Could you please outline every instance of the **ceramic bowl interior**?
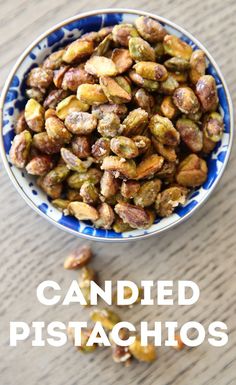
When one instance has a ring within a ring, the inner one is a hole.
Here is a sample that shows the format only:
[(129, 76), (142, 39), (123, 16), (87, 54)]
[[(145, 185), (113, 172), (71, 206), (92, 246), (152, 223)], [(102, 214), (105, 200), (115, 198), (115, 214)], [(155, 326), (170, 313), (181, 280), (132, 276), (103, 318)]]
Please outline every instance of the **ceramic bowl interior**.
[(1, 147), (4, 164), (14, 185), (30, 206), (47, 219), (61, 228), (77, 235), (98, 240), (113, 241), (130, 240), (157, 234), (174, 226), (190, 216), (207, 198), (219, 179), (227, 162), (230, 151), (232, 139), (232, 107), (228, 91), (223, 78), (216, 64), (204, 47), (192, 36), (181, 28), (166, 20), (154, 15), (147, 14), (160, 21), (168, 31), (190, 44), (195, 49), (200, 48), (205, 51), (207, 58), (207, 73), (213, 75), (216, 81), (220, 105), (220, 111), (224, 119), (225, 129), (223, 137), (207, 160), (209, 171), (207, 180), (202, 187), (195, 190), (190, 196), (186, 204), (176, 210), (174, 214), (167, 218), (159, 219), (147, 230), (139, 230), (118, 234), (111, 230), (95, 229), (90, 222), (79, 221), (71, 216), (65, 216), (50, 203), (50, 199), (37, 187), (34, 177), (30, 177), (25, 171), (12, 166), (9, 160), (9, 151), (14, 134), (14, 124), (20, 111), (24, 108), (26, 102), (25, 91), (26, 87), (25, 80), (27, 75), (32, 68), (43, 61), (50, 53), (64, 46), (84, 33), (98, 30), (102, 27), (114, 25), (122, 22), (133, 23), (138, 16), (144, 12), (125, 10), (103, 10), (76, 16), (63, 22), (50, 30), (40, 37), (23, 53), (10, 74), (2, 94), (2, 122)]

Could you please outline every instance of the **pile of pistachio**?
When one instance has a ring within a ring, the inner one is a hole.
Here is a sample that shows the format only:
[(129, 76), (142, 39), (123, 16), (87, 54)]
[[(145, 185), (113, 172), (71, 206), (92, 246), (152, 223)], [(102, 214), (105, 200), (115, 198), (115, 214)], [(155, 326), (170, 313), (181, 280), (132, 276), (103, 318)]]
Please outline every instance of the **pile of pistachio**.
[(203, 50), (196, 50), (176, 36), (168, 34), (161, 24), (150, 18), (141, 16), (133, 24), (121, 24), (85, 34), (64, 48), (54, 52), (39, 66), (31, 70), (26, 79), (28, 101), (15, 126), (16, 135), (13, 141), (10, 153), (11, 162), (19, 168), (26, 168), (27, 172), (38, 177), (37, 183), (51, 199), (56, 207), (80, 220), (91, 220), (95, 226), (120, 232), (151, 226), (157, 217), (165, 217), (171, 215), (176, 207), (185, 203), (190, 190), (201, 185), (206, 181), (208, 171), (205, 159), (221, 139), (224, 128), (223, 120), (218, 110), (218, 96), (214, 77), (205, 74), (206, 60)]
[[(116, 344), (113, 340), (110, 332), (117, 323), (121, 322), (119, 315), (110, 308), (98, 309), (100, 308), (96, 308), (90, 312), (91, 321), (96, 322), (100, 322), (108, 334), (112, 348), (112, 357), (114, 362), (123, 364), (129, 367), (133, 358), (139, 361), (151, 363), (157, 359), (157, 354), (155, 346), (151, 344), (142, 347), (140, 336), (136, 335), (134, 342), (129, 346), (121, 346)], [(93, 255), (91, 250), (88, 246), (84, 246), (74, 251), (65, 259), (64, 268), (68, 270), (82, 270), (79, 279), (79, 285), (87, 304), (89, 304), (90, 294), (90, 285), (91, 281), (97, 281), (97, 275), (94, 269), (88, 266), (87, 266), (91, 261)], [(83, 328), (81, 331), (81, 345), (76, 347), (79, 352), (86, 353), (94, 352), (99, 347), (98, 343), (87, 347), (87, 343), (92, 331), (92, 328)], [(177, 344), (174, 348), (177, 350), (181, 350), (185, 347), (178, 333), (175, 337)], [(127, 329), (121, 329), (119, 337), (123, 340), (127, 339), (129, 337), (129, 333)], [(67, 333), (74, 346), (74, 329), (68, 328)], [(132, 294), (128, 287), (123, 296), (126, 298), (130, 298)], [(140, 291), (136, 304), (140, 303), (142, 298), (142, 291), (140, 287), (139, 293)], [(116, 303), (117, 294), (115, 291), (113, 297), (113, 302)]]

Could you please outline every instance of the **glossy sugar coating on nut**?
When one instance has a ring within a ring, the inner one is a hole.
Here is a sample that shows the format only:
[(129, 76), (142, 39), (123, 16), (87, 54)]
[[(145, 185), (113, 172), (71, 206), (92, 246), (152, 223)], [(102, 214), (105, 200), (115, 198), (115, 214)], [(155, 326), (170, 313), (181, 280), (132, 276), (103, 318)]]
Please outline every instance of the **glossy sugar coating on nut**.
[[(223, 118), (220, 113), (216, 82), (213, 76), (207, 74), (205, 53), (200, 49), (195, 50), (179, 37), (169, 34), (159, 22), (147, 16), (139, 16), (133, 24), (124, 23), (88, 32), (66, 46), (53, 52), (37, 67), (30, 70), (26, 80), (28, 102), (15, 123), (15, 136), (9, 153), (12, 164), (27, 171), (31, 175), (36, 177), (38, 185), (52, 200), (52, 204), (59, 210), (80, 220), (90, 220), (95, 227), (120, 232), (150, 227), (157, 218), (171, 215), (177, 206), (185, 204), (190, 190), (203, 184), (208, 177), (207, 157), (222, 138), (224, 130)], [(87, 299), (90, 292), (91, 271), (86, 268), (80, 285)], [(145, 353), (136, 341), (133, 355), (145, 358)]]

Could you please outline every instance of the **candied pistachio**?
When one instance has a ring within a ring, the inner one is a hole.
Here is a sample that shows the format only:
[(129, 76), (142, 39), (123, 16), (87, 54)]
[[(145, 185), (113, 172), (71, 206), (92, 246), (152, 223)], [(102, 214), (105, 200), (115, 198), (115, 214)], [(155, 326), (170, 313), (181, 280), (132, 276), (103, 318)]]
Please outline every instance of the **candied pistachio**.
[(58, 209), (63, 212), (65, 209), (66, 211), (70, 202), (69, 200), (62, 199), (58, 198), (60, 199), (54, 199), (52, 202), (53, 205)]
[(154, 179), (143, 183), (134, 198), (134, 201), (135, 205), (142, 207), (146, 207), (150, 206), (154, 203), (161, 188), (161, 181), (158, 179)]
[(122, 124), (122, 134), (125, 136), (130, 136), (142, 134), (142, 133), (148, 122), (148, 113), (144, 110), (142, 108), (138, 108), (131, 111), (125, 119)]
[(163, 166), (161, 170), (155, 174), (155, 177), (159, 178), (165, 182), (170, 183), (174, 182), (174, 179), (176, 171), (176, 162), (165, 161)]
[(188, 72), (172, 72), (171, 75), (176, 81), (182, 85), (186, 85), (185, 84), (188, 80)]
[(16, 122), (14, 129), (16, 134), (19, 134), (25, 130), (27, 130), (28, 126), (26, 122), (25, 117), (24, 111), (22, 111), (19, 115)]
[(63, 55), (63, 61), (67, 63), (73, 63), (79, 61), (92, 54), (94, 49), (94, 46), (92, 41), (82, 40), (76, 40), (69, 45)]
[(157, 81), (161, 82), (166, 80), (168, 76), (168, 73), (165, 67), (161, 64), (150, 61), (141, 61), (137, 63), (133, 66), (133, 67), (137, 73), (138, 74), (142, 77), (146, 79)]
[(52, 185), (63, 182), (68, 176), (70, 172), (70, 171), (66, 165), (64, 164), (59, 164), (55, 167), (46, 175), (45, 180), (48, 185)]
[(82, 198), (85, 203), (94, 205), (95, 204), (98, 202), (99, 198), (98, 190), (93, 183), (87, 181), (83, 183), (80, 190), (80, 194)]
[(115, 177), (123, 177), (128, 179), (132, 179), (136, 177), (136, 166), (135, 162), (131, 159), (127, 160), (123, 158), (121, 158), (117, 156), (107, 156), (109, 157), (105, 157), (101, 166), (101, 169), (107, 171), (112, 171), (115, 173)]
[(150, 149), (151, 145), (151, 140), (147, 137), (143, 135), (137, 135), (130, 138), (133, 140), (137, 147), (139, 152), (139, 155), (141, 155), (145, 153)]
[(140, 183), (136, 181), (132, 180), (127, 180), (129, 181), (123, 181), (121, 185), (121, 195), (125, 198), (130, 199), (134, 198), (134, 197), (138, 192), (140, 188)]
[(100, 134), (101, 135), (110, 138), (117, 136), (120, 132), (120, 120), (119, 116), (112, 112), (102, 115), (104, 116), (99, 120), (97, 130)]
[(193, 52), (190, 59), (190, 67), (189, 76), (192, 83), (195, 84), (197, 83), (201, 76), (205, 75), (206, 65), (206, 61), (205, 54), (202, 50), (198, 49)]
[(34, 175), (41, 176), (47, 173), (52, 169), (53, 165), (53, 163), (51, 157), (47, 155), (36, 155), (38, 156), (34, 156), (29, 162), (26, 167), (28, 174)]
[(162, 143), (153, 136), (152, 139), (152, 143), (154, 147), (158, 154), (164, 157), (167, 161), (171, 162), (175, 162), (177, 158), (176, 152), (174, 147), (162, 144)]
[(106, 76), (101, 76), (99, 80), (103, 91), (107, 98), (111, 103), (121, 104), (130, 102), (132, 97), (130, 93), (126, 90), (118, 83), (117, 78), (113, 78)]
[(98, 139), (97, 139), (95, 143), (93, 144), (92, 149), (92, 155), (98, 162), (103, 160), (106, 156), (109, 156), (110, 152), (110, 139), (105, 137), (103, 137)]
[(191, 114), (192, 113), (188, 114), (183, 114), (182, 116), (183, 118), (187, 118), (197, 123), (201, 120), (202, 115), (202, 111), (200, 110), (195, 113)]
[(170, 71), (177, 72), (184, 72), (190, 68), (190, 64), (189, 61), (181, 57), (172, 57), (164, 62), (165, 67)]
[(73, 189), (70, 189), (70, 187), (67, 191), (66, 196), (69, 201), (82, 201), (82, 198), (80, 194), (77, 190)]
[(119, 186), (117, 180), (112, 173), (108, 171), (104, 171), (103, 175), (100, 181), (100, 190), (102, 195), (106, 198), (112, 197), (115, 196), (118, 190)]
[(82, 102), (91, 105), (97, 105), (106, 103), (108, 101), (107, 97), (103, 91), (102, 87), (100, 85), (96, 84), (82, 84), (78, 87), (77, 92), (77, 98)]
[(68, 210), (70, 214), (74, 216), (79, 220), (89, 220), (93, 221), (97, 220), (99, 216), (97, 211), (95, 208), (88, 204), (83, 202), (73, 201), (75, 202), (71, 202), (68, 206)]
[(125, 202), (119, 202), (119, 203), (115, 205), (115, 211), (122, 220), (126, 223), (133, 228), (139, 229), (140, 228), (146, 228), (150, 227), (150, 213), (142, 208)]
[(82, 159), (89, 157), (91, 154), (91, 147), (90, 140), (88, 136), (82, 136), (76, 135), (73, 139), (71, 143), (71, 147), (74, 154), (78, 157)]
[(111, 150), (118, 156), (122, 158), (129, 159), (136, 158), (139, 154), (138, 148), (133, 140), (125, 136), (118, 136), (111, 139), (110, 146)]
[(129, 49), (130, 55), (134, 61), (155, 61), (155, 52), (154, 50), (148, 42), (144, 40), (140, 37), (134, 37), (129, 39)]
[(65, 148), (61, 148), (61, 154), (62, 158), (66, 164), (69, 169), (73, 171), (81, 172), (85, 172), (87, 168), (86, 167), (84, 163), (75, 155), (69, 150)]
[(157, 214), (162, 217), (166, 217), (171, 215), (176, 207), (180, 205), (182, 205), (186, 202), (186, 198), (188, 191), (185, 187), (179, 186), (174, 186), (166, 189), (160, 193), (159, 193), (157, 197), (155, 206), (156, 208)]
[(50, 108), (45, 111), (45, 115), (43, 116), (45, 116), (45, 120), (48, 119), (48, 118), (54, 116), (52, 117), (57, 117), (57, 114), (55, 109), (51, 108)]
[(68, 143), (70, 142), (72, 137), (71, 133), (67, 130), (63, 123), (59, 118), (55, 116), (51, 116), (46, 119), (45, 123), (45, 127), (49, 138), (52, 140), (62, 143)]
[(32, 99), (29, 99), (25, 107), (25, 119), (27, 124), (31, 130), (35, 132), (39, 132), (43, 131), (44, 127), (44, 110), (42, 106), (36, 100)]
[(110, 229), (115, 218), (114, 212), (111, 206), (105, 202), (98, 206), (97, 211), (98, 209), (99, 218), (94, 223), (95, 227), (99, 228)]
[(206, 181), (207, 177), (207, 173), (208, 171), (206, 162), (195, 154), (191, 154), (185, 158), (179, 165), (176, 175), (176, 180), (180, 185), (188, 187), (196, 187), (201, 185)]
[(204, 111), (206, 112), (209, 111), (215, 111), (217, 108), (219, 100), (218, 99), (216, 84), (214, 77), (210, 75), (205, 75), (200, 77), (196, 85), (196, 93), (198, 97), (199, 98)]
[(158, 62), (162, 61), (163, 58), (165, 54), (164, 49), (164, 47), (162, 42), (157, 42), (154, 46), (155, 58), (157, 59), (154, 61)]
[(110, 48), (112, 41), (112, 36), (110, 32), (108, 35), (104, 37), (97, 47), (95, 49), (92, 55), (93, 56), (102, 56), (106, 55)]
[(149, 17), (145, 16), (140, 16), (140, 17), (136, 19), (135, 24), (139, 34), (146, 40), (151, 43), (161, 42), (167, 33), (163, 26), (157, 21)]
[(34, 135), (32, 141), (32, 146), (37, 149), (43, 153), (50, 155), (51, 154), (55, 154), (59, 152), (62, 145), (61, 142), (55, 142), (54, 140), (50, 139), (47, 133), (46, 132), (42, 132)]
[(59, 68), (59, 69), (54, 71), (53, 81), (54, 85), (58, 88), (61, 88), (64, 77), (66, 73), (69, 69), (69, 66), (64, 65)]
[(173, 74), (172, 74), (168, 76), (166, 80), (160, 83), (159, 91), (161, 94), (168, 95), (172, 95), (174, 92), (179, 86), (179, 85), (178, 81), (174, 78)]
[(112, 51), (112, 53), (111, 60), (114, 62), (116, 67), (119, 74), (121, 74), (129, 70), (133, 63), (132, 57), (130, 55), (129, 51), (126, 49), (121, 48), (117, 48)]
[(204, 132), (203, 133), (203, 146), (202, 151), (204, 154), (208, 154), (213, 151), (216, 145), (216, 142), (214, 142), (208, 138), (206, 136)]
[(89, 109), (89, 105), (87, 103), (81, 102), (81, 101), (77, 99), (75, 95), (71, 95), (61, 101), (58, 104), (56, 108), (56, 112), (58, 117), (62, 120), (65, 120), (68, 115), (72, 112), (85, 112)]
[(77, 91), (78, 86), (85, 83), (88, 84), (92, 84), (96, 83), (96, 78), (87, 72), (82, 65), (81, 65), (77, 67), (73, 67), (66, 71), (63, 78), (61, 86), (63, 90), (69, 90), (75, 92)]
[(137, 173), (137, 177), (136, 178), (137, 180), (142, 179), (149, 178), (151, 177), (162, 168), (164, 162), (164, 158), (163, 157), (156, 154), (152, 154), (144, 159), (140, 162), (136, 169)]
[(131, 24), (118, 24), (120, 25), (115, 25), (112, 31), (112, 37), (114, 41), (115, 42), (121, 45), (121, 46), (128, 47), (129, 41), (130, 38), (134, 37), (138, 37), (139, 35), (137, 31), (133, 25)]
[(169, 55), (172, 56), (176, 57), (180, 57), (189, 61), (192, 54), (192, 47), (188, 44), (186, 43), (176, 36), (172, 35), (165, 35), (163, 42), (165, 52)]
[(31, 70), (27, 78), (26, 85), (33, 88), (38, 88), (42, 90), (47, 89), (51, 84), (53, 80), (53, 71), (48, 69), (45, 69), (41, 67), (36, 67)]
[(158, 114), (155, 114), (151, 119), (149, 124), (149, 128), (151, 132), (159, 142), (166, 145), (175, 146), (179, 144), (180, 138), (180, 136), (178, 132), (174, 127), (170, 119), (163, 117)]
[(125, 76), (117, 76), (116, 78), (115, 76), (115, 80), (118, 85), (122, 88), (129, 94), (131, 95), (132, 94), (131, 83), (129, 78)]
[(45, 94), (45, 90), (44, 89), (34, 88), (30, 88), (26, 90), (26, 94), (29, 99), (33, 99), (37, 101), (39, 103), (41, 103), (44, 99)]
[(173, 95), (173, 101), (177, 108), (182, 112), (186, 114), (192, 113), (196, 113), (199, 109), (200, 107), (198, 99), (193, 90), (189, 87), (180, 87), (175, 90), (175, 91)]
[(182, 140), (192, 152), (198, 152), (202, 150), (203, 144), (203, 136), (202, 131), (201, 131), (196, 123), (189, 119), (183, 118), (177, 120), (176, 124), (176, 128), (180, 134), (180, 136)]
[(151, 114), (153, 108), (155, 103), (155, 100), (153, 96), (146, 90), (143, 88), (141, 88), (137, 90), (134, 95), (134, 100), (135, 102), (138, 106), (139, 107), (143, 109), (149, 114)]
[(82, 41), (92, 41), (94, 44), (95, 45), (100, 42), (101, 39), (97, 31), (91, 31), (93, 32), (88, 32), (80, 36), (79, 40)]
[(55, 109), (59, 102), (67, 97), (68, 93), (66, 91), (59, 89), (55, 89), (51, 91), (50, 91), (45, 100), (44, 99), (43, 107), (47, 109), (47, 108), (54, 109)]
[(57, 51), (51, 54), (44, 60), (43, 64), (43, 68), (46, 69), (55, 70), (60, 68), (60, 67), (63, 63), (63, 56), (66, 50), (62, 49)]
[(101, 39), (103, 39), (107, 36), (111, 34), (114, 27), (115, 26), (108, 26), (101, 28), (98, 32), (98, 34), (100, 38)]
[(65, 125), (69, 131), (73, 133), (74, 134), (82, 135), (86, 135), (90, 134), (96, 129), (97, 125), (97, 118), (93, 115), (89, 113), (85, 112), (81, 112), (73, 111), (66, 116), (65, 121)]
[(40, 177), (37, 179), (37, 183), (40, 188), (51, 198), (54, 200), (60, 198), (62, 191), (62, 189), (63, 187), (61, 183), (57, 183), (52, 185), (49, 185), (47, 180), (47, 176), (45, 177)]
[(157, 357), (156, 350), (154, 345), (149, 344), (146, 346), (142, 346), (140, 337), (136, 336), (135, 341), (129, 346), (129, 350), (134, 357), (139, 361), (146, 362), (151, 362), (155, 361)]
[(95, 184), (95, 185), (99, 183), (102, 176), (102, 172), (98, 169), (94, 168), (91, 168), (86, 171), (87, 172), (81, 173), (76, 172), (69, 176), (69, 177), (67, 180), (67, 182), (70, 188), (75, 189), (80, 189), (82, 185), (85, 181), (89, 181)]
[(223, 133), (224, 129), (224, 125), (222, 116), (218, 113), (217, 112), (213, 112), (211, 113), (205, 117), (203, 127), (203, 131), (206, 138), (216, 143), (221, 140)]
[(129, 224), (125, 223), (124, 222), (118, 215), (115, 220), (115, 222), (114, 222), (112, 227), (115, 232), (117, 233), (121, 233), (129, 231), (132, 231), (133, 229)]
[(160, 106), (161, 111), (165, 117), (171, 120), (175, 118), (178, 112), (178, 110), (176, 106), (174, 104), (171, 96), (165, 96), (161, 104), (161, 108)]
[(92, 106), (92, 114), (96, 116), (98, 120), (99, 119), (102, 119), (104, 115), (108, 114), (109, 113), (113, 113), (119, 117), (120, 119), (124, 119), (127, 114), (128, 110), (126, 105), (124, 104), (102, 104), (98, 106)]
[(136, 72), (137, 71), (132, 70), (130, 71), (129, 72), (129, 76), (133, 83), (134, 83), (140, 87), (142, 87), (150, 92), (154, 92), (158, 90), (159, 86), (159, 84), (158, 82), (153, 80), (145, 79)]
[(85, 66), (85, 70), (89, 73), (93, 75), (100, 76), (115, 76), (119, 73), (114, 62), (110, 59), (106, 57), (102, 56), (93, 56), (86, 62)]
[(10, 151), (10, 160), (16, 167), (20, 168), (24, 168), (27, 162), (30, 150), (32, 139), (30, 132), (26, 130), (25, 130), (20, 133), (16, 135), (15, 134)]

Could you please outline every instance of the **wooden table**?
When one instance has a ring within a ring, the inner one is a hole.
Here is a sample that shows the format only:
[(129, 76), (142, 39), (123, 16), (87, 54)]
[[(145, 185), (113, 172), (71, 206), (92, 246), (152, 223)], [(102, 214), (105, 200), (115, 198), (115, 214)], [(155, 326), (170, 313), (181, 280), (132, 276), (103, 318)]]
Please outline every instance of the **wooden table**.
[[(78, 277), (76, 272), (65, 272), (62, 266), (65, 255), (75, 247), (88, 242), (77, 239), (59, 230), (33, 212), (18, 195), (5, 172), (1, 171), (1, 213), (0, 230), (1, 248), (0, 323), (0, 371), (1, 385), (101, 385), (106, 384), (139, 385), (236, 385), (236, 264), (235, 249), (236, 245), (235, 226), (236, 210), (235, 199), (236, 177), (236, 160), (234, 147), (229, 165), (220, 184), (209, 201), (186, 223), (160, 237), (130, 244), (113, 244), (91, 243), (95, 254), (94, 265), (98, 271), (101, 283), (106, 279), (118, 280), (126, 278), (138, 282), (142, 279), (194, 280), (201, 288), (201, 297), (196, 305), (189, 307), (138, 306), (130, 310), (120, 311), (124, 318), (138, 325), (141, 320), (154, 321), (176, 320), (181, 324), (190, 320), (201, 321), (206, 328), (211, 321), (220, 320), (227, 323), (229, 330), (229, 342), (224, 348), (214, 348), (205, 343), (199, 347), (178, 352), (171, 348), (159, 347), (159, 359), (152, 365), (134, 363), (128, 369), (112, 362), (109, 349), (102, 349), (94, 355), (84, 355), (77, 353), (69, 343), (62, 348), (32, 348), (30, 341), (22, 344), (17, 348), (9, 348), (9, 321), (23, 320), (29, 323), (35, 320), (49, 322), (57, 320), (64, 322), (88, 319), (89, 311), (74, 304), (68, 307), (57, 306), (49, 308), (39, 304), (35, 295), (35, 289), (42, 280), (51, 279), (58, 281), (65, 293), (71, 279)], [(1, 17), (0, 28), (1, 88), (11, 67), (24, 48), (41, 33), (54, 24), (79, 12), (104, 7), (127, 7), (147, 10), (168, 18), (192, 32), (210, 51), (222, 69), (233, 98), (236, 103), (236, 26), (235, 22), (236, 0), (174, 0), (145, 1), (139, 0), (104, 0), (101, 5), (97, 0), (84, 1), (62, 0), (14, 0), (6, 1), (0, 0)]]

